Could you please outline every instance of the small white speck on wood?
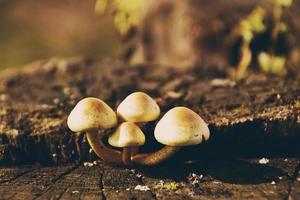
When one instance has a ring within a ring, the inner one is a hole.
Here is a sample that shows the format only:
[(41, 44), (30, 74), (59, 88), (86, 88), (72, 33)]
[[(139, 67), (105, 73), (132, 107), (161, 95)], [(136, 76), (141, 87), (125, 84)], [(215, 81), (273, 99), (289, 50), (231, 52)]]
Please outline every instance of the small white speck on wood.
[(83, 163), (84, 167), (91, 167), (95, 165), (94, 163), (89, 162), (85, 162)]
[(269, 159), (265, 158), (263, 158), (259, 160), (259, 164), (268, 164), (269, 163)]
[(144, 191), (148, 191), (151, 189), (147, 186), (138, 185), (133, 189), (135, 190)]

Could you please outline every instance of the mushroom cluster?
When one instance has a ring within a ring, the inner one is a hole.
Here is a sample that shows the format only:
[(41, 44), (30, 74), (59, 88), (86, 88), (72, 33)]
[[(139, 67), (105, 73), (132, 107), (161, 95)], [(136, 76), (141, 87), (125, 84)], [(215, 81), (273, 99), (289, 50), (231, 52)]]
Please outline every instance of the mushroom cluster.
[[(160, 115), (160, 109), (157, 103), (148, 95), (142, 92), (134, 92), (124, 99), (117, 108), (116, 113), (102, 100), (92, 97), (85, 98), (78, 102), (70, 114), (67, 121), (68, 127), (75, 132), (86, 132), (89, 144), (97, 156), (108, 162), (115, 163), (120, 165), (131, 166), (134, 164), (149, 165), (156, 165), (169, 158), (183, 146), (196, 145), (208, 140), (210, 133), (207, 125), (200, 116), (193, 111), (185, 107), (176, 107), (168, 111), (158, 122), (154, 131), (154, 138), (158, 141), (166, 146), (155, 152), (149, 153), (139, 153), (139, 147), (144, 145), (146, 138), (140, 127), (148, 122), (157, 120)], [(109, 145), (104, 144), (105, 135), (104, 130), (115, 128), (108, 136), (107, 141)]]

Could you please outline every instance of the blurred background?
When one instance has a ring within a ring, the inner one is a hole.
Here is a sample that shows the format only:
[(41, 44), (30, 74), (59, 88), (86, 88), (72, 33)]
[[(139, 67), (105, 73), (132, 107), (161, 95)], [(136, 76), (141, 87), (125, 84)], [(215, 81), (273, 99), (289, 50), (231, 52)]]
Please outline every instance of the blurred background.
[(32, 0), (0, 0), (0, 70), (18, 67), (38, 59), (45, 59), (53, 57), (84, 56), (101, 58), (107, 56), (116, 57), (120, 52), (120, 36), (113, 24), (111, 15), (100, 15), (95, 12), (95, 0), (44, 0), (40, 1)]
[[(243, 75), (248, 66), (256, 68), (260, 67), (263, 72), (279, 75), (286, 75), (288, 71), (299, 71), (294, 69), (300, 61), (299, 38), (300, 29), (299, 14), (300, 2), (291, 0), (212, 0), (121, 0), (44, 0), (40, 1), (32, 0), (0, 0), (0, 70), (22, 66), (35, 60), (46, 59), (54, 57), (69, 57), (78, 56), (101, 59), (105, 57), (120, 58), (132, 64), (151, 63), (181, 68), (210, 65), (217, 66), (232, 66), (237, 68), (238, 73)], [(250, 35), (249, 41), (245, 42)]]

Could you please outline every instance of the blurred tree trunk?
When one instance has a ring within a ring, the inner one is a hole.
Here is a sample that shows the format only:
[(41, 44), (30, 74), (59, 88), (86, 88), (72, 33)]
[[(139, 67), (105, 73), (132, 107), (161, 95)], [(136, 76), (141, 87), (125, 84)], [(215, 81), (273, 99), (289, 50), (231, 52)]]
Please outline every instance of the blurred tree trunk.
[[(158, 1), (147, 1), (144, 6), (142, 19), (135, 32), (128, 41), (127, 50), (124, 57), (132, 64), (151, 62), (167, 66), (171, 66), (179, 68), (195, 66), (199, 63), (212, 65), (223, 66), (233, 65), (237, 55), (237, 50), (239, 43), (239, 37), (238, 30), (239, 22), (249, 14), (253, 9), (259, 5), (265, 7), (270, 16), (270, 1), (248, 0), (244, 1), (232, 0), (223, 1), (219, 0), (212, 1), (206, 0), (188, 0), (184, 1), (176, 0), (162, 0)], [(297, 15), (297, 9), (292, 11), (288, 16), (289, 25), (293, 27), (297, 26), (292, 16)], [(290, 48), (291, 42), (288, 40), (286, 45)], [(294, 7), (299, 7), (296, 2)]]

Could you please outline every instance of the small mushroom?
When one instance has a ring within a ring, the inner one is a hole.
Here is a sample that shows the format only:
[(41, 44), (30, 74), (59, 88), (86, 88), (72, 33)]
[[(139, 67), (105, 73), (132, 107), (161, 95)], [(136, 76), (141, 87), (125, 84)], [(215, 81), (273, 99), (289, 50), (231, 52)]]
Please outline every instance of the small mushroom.
[(99, 99), (93, 97), (90, 97), (80, 100), (71, 112), (67, 120), (68, 127), (75, 132), (86, 132), (88, 141), (91, 147), (96, 154), (101, 158), (106, 161), (115, 163), (122, 164), (122, 156), (120, 152), (114, 150), (107, 147), (103, 144), (102, 139), (104, 135), (102, 134), (98, 134), (99, 130), (103, 130), (111, 128), (117, 125), (117, 118), (115, 113), (106, 103)]
[(145, 165), (154, 165), (159, 163), (165, 160), (171, 156), (179, 150), (182, 146), (196, 145), (201, 143), (209, 139), (210, 132), (207, 125), (200, 116), (193, 111), (185, 107), (175, 107), (166, 113), (160, 120), (155, 128), (154, 134), (157, 141), (165, 145), (162, 149), (152, 153), (142, 154), (138, 154), (132, 157), (132, 162)]
[(148, 95), (142, 92), (134, 92), (125, 98), (120, 104), (117, 109), (117, 115), (120, 117), (125, 121), (130, 122), (147, 122), (156, 120), (159, 117), (160, 113), (160, 109), (157, 103)]
[(144, 145), (145, 141), (145, 136), (141, 130), (137, 125), (132, 122), (125, 122), (118, 126), (118, 127), (113, 134), (109, 135), (108, 142), (111, 146), (116, 147), (123, 148), (122, 159), (123, 157), (123, 163), (128, 166), (128, 165), (132, 165), (131, 158), (131, 156), (135, 155), (138, 151), (138, 147)]

